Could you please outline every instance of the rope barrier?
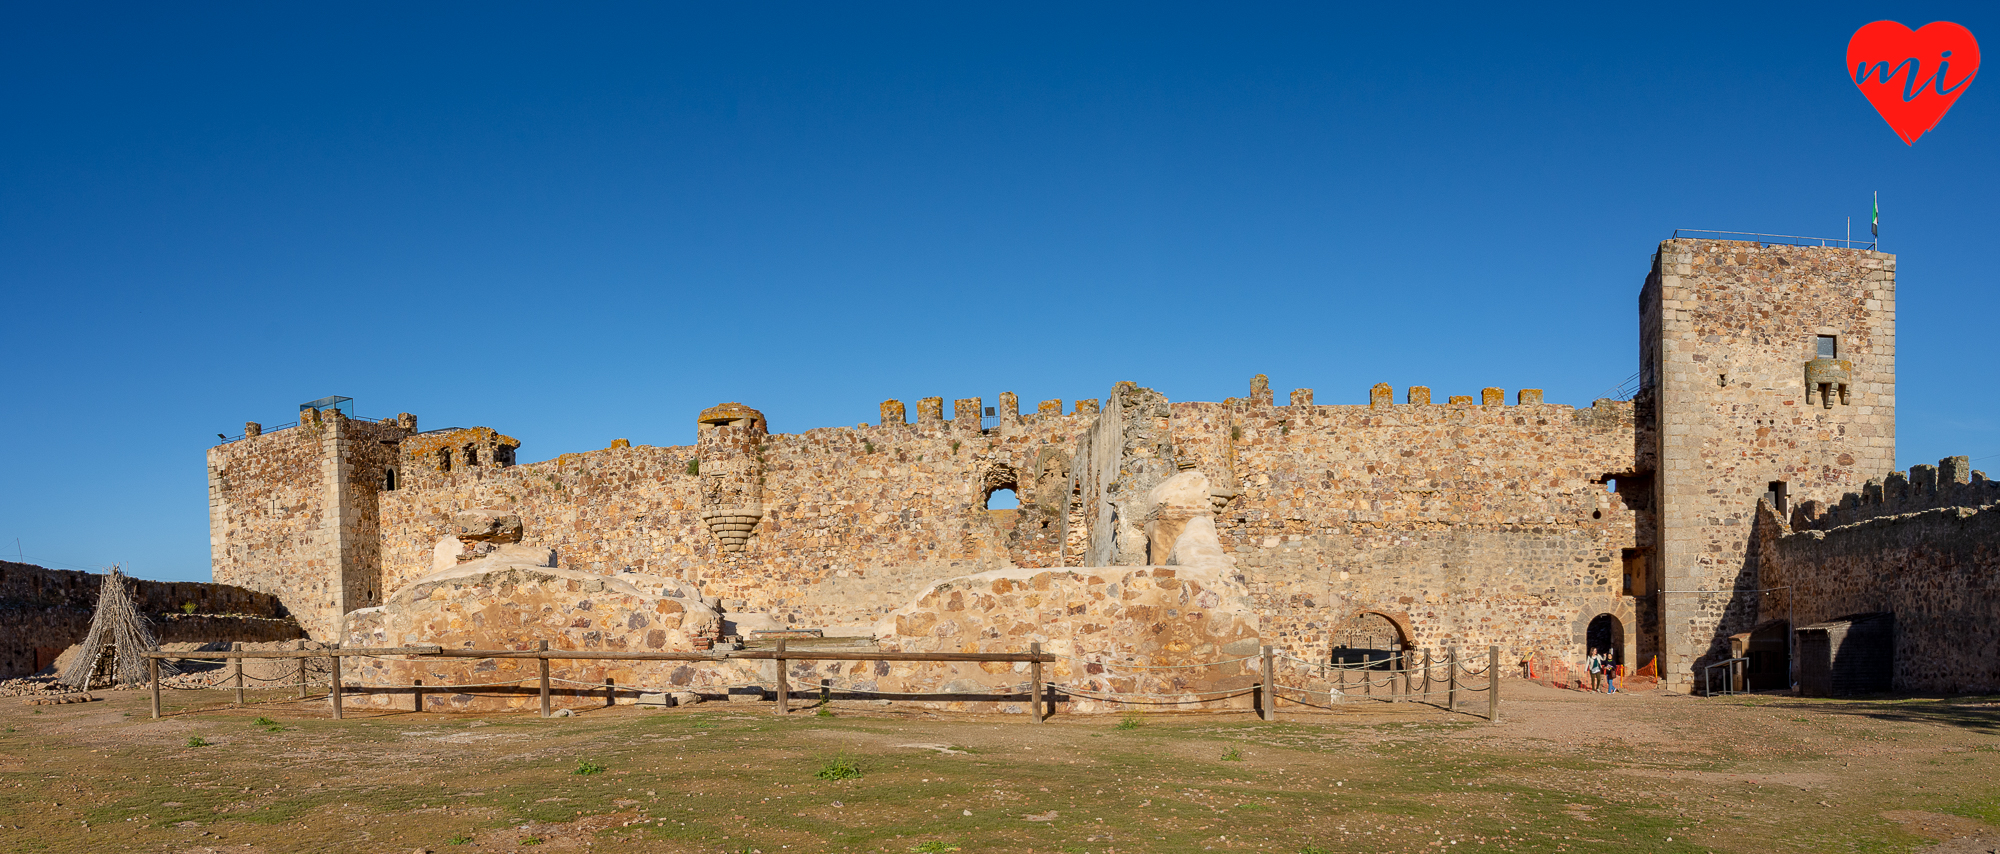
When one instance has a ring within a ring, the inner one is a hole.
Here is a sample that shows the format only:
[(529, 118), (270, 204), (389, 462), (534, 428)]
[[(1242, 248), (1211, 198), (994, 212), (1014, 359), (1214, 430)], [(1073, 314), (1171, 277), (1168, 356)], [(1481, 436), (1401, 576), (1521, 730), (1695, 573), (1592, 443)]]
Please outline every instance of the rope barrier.
[(1082, 663), (1124, 669), (1159, 670), (1204, 668), (1255, 660), (1262, 656), (1253, 656), (1200, 663), (1180, 665), (1143, 665), (1098, 661), (1070, 656), (1057, 655), (1056, 658)]

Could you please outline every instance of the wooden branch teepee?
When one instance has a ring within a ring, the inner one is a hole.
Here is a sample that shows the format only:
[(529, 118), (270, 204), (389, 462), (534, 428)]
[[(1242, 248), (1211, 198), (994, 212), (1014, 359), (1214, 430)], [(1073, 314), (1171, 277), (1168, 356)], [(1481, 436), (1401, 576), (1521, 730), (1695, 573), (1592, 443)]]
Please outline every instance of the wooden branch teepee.
[[(146, 617), (136, 608), (119, 567), (113, 566), (104, 581), (89, 633), (78, 653), (60, 675), (58, 681), (77, 690), (87, 690), (100, 680), (129, 685), (143, 684), (149, 677), (147, 661), (140, 653), (158, 650), (158, 642)], [(162, 666), (164, 672), (179, 672), (164, 660)]]

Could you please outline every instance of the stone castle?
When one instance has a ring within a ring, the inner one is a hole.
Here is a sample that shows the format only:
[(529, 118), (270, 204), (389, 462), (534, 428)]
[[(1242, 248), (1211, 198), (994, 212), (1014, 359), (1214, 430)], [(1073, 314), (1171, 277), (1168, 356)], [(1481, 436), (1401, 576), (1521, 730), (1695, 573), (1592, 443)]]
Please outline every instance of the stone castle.
[[(1024, 414), (1014, 394), (955, 400), (948, 419), (942, 398), (881, 403), (879, 423), (776, 433), (759, 410), (731, 402), (700, 411), (695, 445), (666, 448), (626, 443), (517, 466), (518, 440), (484, 427), (420, 430), (414, 416), (358, 421), (335, 406), (307, 406), (296, 427), (246, 432), (207, 451), (214, 580), (278, 595), (314, 639), (338, 639), (350, 613), (378, 607), (432, 571), (455, 512), (500, 507), (553, 550), (563, 571), (672, 578), (735, 612), (764, 612), (778, 625), (862, 634), (947, 579), (1016, 568), (1161, 566), (1189, 518), (1207, 518), (1246, 595), (1260, 641), (1313, 661), (1344, 648), (1501, 649), (1508, 661), (1532, 656), (1581, 657), (1586, 644), (1612, 647), (1630, 665), (1655, 661), (1666, 685), (1687, 688), (1705, 663), (1731, 656), (1731, 639), (1772, 619), (1760, 574), (1759, 507), (1838, 502), (1894, 468), (1895, 257), (1878, 251), (1677, 238), (1661, 244), (1638, 292), (1638, 392), (1582, 407), (1545, 402), (1537, 389), (1434, 398), (1429, 388), (1374, 386), (1365, 405), (1318, 405), (1310, 388), (1279, 398), (1259, 375), (1240, 399), (1176, 402), (1134, 383), (1118, 383), (1102, 401), (1046, 401)], [(1158, 486), (1186, 471), (1205, 476), (1209, 507), (1157, 501)], [(1019, 509), (988, 509), (991, 495), (1015, 491)]]

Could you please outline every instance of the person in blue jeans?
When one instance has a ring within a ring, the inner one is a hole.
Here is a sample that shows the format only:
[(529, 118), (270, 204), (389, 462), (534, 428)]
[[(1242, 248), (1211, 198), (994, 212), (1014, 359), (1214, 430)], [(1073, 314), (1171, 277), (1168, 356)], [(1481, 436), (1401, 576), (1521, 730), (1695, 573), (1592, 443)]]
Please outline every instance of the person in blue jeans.
[(1605, 657), (1603, 666), (1605, 681), (1607, 688), (1606, 693), (1616, 693), (1616, 681), (1620, 667), (1608, 653)]

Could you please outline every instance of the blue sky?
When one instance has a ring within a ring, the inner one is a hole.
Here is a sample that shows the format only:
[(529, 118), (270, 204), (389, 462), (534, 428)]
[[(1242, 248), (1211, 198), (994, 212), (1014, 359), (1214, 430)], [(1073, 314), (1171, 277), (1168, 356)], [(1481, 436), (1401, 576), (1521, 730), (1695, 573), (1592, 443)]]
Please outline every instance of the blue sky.
[(524, 462), (608, 445), (691, 443), (695, 412), (725, 399), (760, 407), (778, 432), (872, 421), (883, 398), (1093, 398), (1127, 378), (1185, 400), (1240, 395), (1261, 371), (1278, 391), (1312, 386), (1322, 403), (1364, 403), (1369, 384), (1430, 385), (1439, 395), (1540, 386), (1550, 401), (1586, 405), (1636, 370), (1636, 296), (1655, 245), (1677, 227), (1838, 236), (1848, 215), (1865, 235), (1869, 192), (1882, 192), (1885, 250), (1899, 253), (1899, 455), (1903, 466), (1951, 454), (2000, 455), (2000, 395), (1991, 386), (1992, 257), (2000, 200), (1998, 84), (1977, 79), (1934, 132), (1906, 147), (1842, 74), (1847, 36), (1869, 20), (1951, 20), (1998, 39), (2000, 18), (1990, 7), (1925, 4), (1589, 6), (1521, 12), (1486, 4), (1398, 13), (1302, 6), (671, 4), (194, 4), (13, 4), (0, 17), (0, 97), (10, 131), (0, 138), (0, 552), (47, 565), (93, 569), (119, 561), (142, 578), (208, 578), (204, 449), (248, 420), (290, 422), (302, 400), (348, 394), (362, 416), (415, 412), (425, 426), (488, 425), (522, 439)]

